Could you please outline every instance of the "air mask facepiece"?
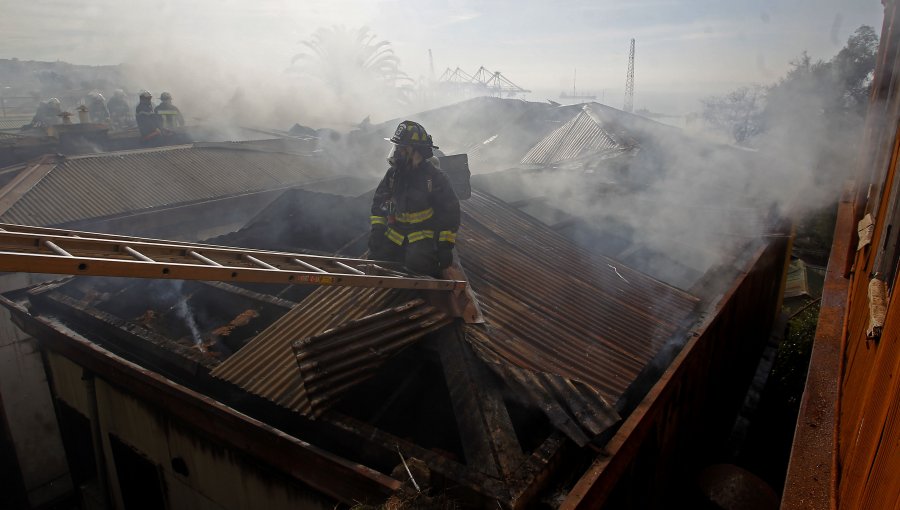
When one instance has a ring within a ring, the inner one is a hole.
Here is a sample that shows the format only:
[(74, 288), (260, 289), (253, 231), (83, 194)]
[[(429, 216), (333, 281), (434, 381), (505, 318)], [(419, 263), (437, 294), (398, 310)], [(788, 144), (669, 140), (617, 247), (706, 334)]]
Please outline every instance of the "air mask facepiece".
[(409, 166), (411, 161), (412, 151), (409, 146), (397, 145), (394, 146), (392, 151), (388, 158), (388, 163), (393, 167), (399, 169), (404, 169)]

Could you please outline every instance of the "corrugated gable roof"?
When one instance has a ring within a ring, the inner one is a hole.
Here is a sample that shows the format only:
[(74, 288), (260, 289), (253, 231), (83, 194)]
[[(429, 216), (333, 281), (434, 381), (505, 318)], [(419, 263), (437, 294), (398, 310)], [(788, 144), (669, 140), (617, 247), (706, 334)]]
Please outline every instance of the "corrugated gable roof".
[(590, 154), (619, 152), (625, 148), (617, 141), (615, 136), (606, 129), (596, 116), (591, 115), (589, 107), (585, 106), (583, 110), (571, 120), (557, 129), (533, 147), (521, 160), (522, 165), (538, 165), (542, 166), (578, 158)]
[(63, 224), (93, 217), (101, 217), (177, 204), (289, 187), (327, 179), (333, 176), (316, 158), (282, 153), (179, 146), (174, 148), (134, 151), (68, 158), (63, 160), (0, 217), (2, 222), (43, 226)]

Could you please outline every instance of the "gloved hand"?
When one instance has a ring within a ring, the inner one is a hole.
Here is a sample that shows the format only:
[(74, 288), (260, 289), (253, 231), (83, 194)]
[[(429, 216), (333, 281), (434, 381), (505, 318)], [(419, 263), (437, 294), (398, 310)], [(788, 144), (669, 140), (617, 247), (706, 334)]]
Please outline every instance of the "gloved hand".
[(438, 264), (440, 269), (444, 269), (448, 267), (452, 264), (453, 258), (453, 252), (454, 244), (447, 242), (439, 242), (437, 249)]
[(370, 257), (373, 252), (377, 251), (377, 248), (381, 246), (385, 240), (385, 235), (387, 228), (385, 225), (377, 224), (372, 226), (369, 239), (368, 240), (368, 246)]

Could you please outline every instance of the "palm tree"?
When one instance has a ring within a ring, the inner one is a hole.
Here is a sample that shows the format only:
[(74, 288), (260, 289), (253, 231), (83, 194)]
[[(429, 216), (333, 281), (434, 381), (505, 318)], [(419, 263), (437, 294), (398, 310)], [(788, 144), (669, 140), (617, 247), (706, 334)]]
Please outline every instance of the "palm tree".
[(319, 28), (310, 39), (301, 43), (304, 51), (295, 55), (292, 59), (290, 70), (303, 76), (319, 80), (328, 86), (339, 96), (350, 94), (358, 94), (364, 97), (373, 93), (381, 95), (386, 99), (405, 104), (411, 96), (413, 80), (400, 70), (400, 63), (388, 41), (379, 41), (369, 28), (364, 26), (354, 30), (341, 26), (334, 26), (329, 28)]

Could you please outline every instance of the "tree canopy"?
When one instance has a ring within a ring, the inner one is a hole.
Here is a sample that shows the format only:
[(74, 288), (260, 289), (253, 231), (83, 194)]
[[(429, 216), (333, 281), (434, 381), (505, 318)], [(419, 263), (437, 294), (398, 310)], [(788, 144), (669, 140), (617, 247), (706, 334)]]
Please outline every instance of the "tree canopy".
[(290, 70), (306, 78), (317, 80), (331, 89), (339, 97), (380, 97), (383, 101), (401, 104), (407, 101), (412, 89), (412, 81), (400, 68), (400, 62), (388, 41), (380, 40), (365, 26), (353, 30), (342, 26), (334, 26), (329, 28), (319, 28), (309, 40), (301, 42), (302, 51), (293, 56)]
[(791, 70), (776, 83), (768, 86), (742, 87), (724, 96), (715, 96), (703, 100), (703, 117), (710, 126), (726, 133), (739, 145), (753, 145), (761, 135), (793, 125), (801, 129), (812, 123), (832, 129), (852, 130), (860, 126), (864, 115), (875, 66), (878, 43), (878, 37), (873, 28), (863, 24), (850, 36), (845, 46), (829, 61), (813, 60), (805, 51), (791, 63)]

